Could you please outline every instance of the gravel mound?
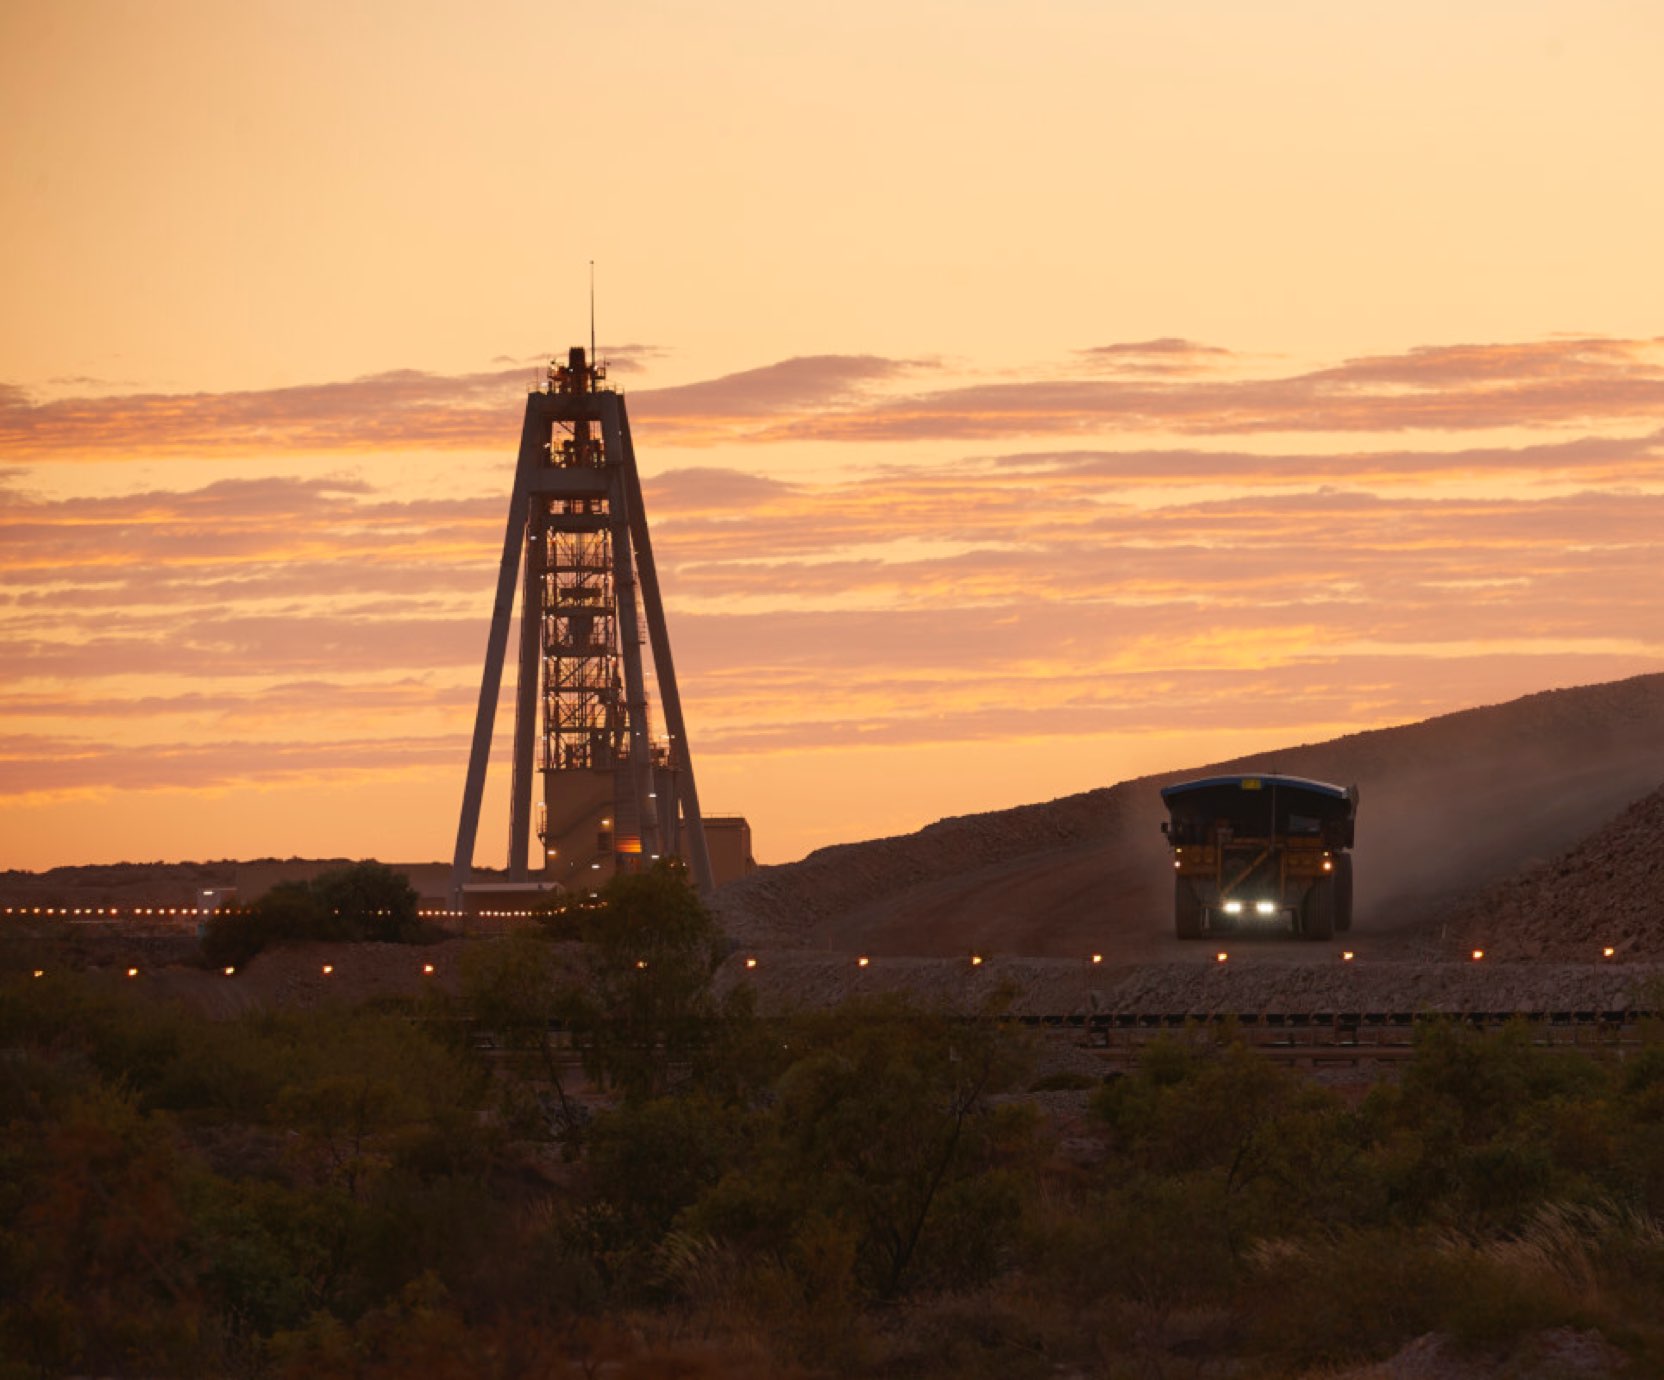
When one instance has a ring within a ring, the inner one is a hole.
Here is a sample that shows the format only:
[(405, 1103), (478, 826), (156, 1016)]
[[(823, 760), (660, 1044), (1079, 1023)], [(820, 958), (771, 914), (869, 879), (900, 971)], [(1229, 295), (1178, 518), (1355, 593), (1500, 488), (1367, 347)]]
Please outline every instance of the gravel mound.
[(1664, 959), (1664, 787), (1633, 803), (1618, 817), (1562, 857), (1486, 889), (1470, 903), (1449, 928), (1458, 948), (1482, 947), (1497, 957), (1553, 960), (1590, 959), (1610, 945), (1618, 958)]

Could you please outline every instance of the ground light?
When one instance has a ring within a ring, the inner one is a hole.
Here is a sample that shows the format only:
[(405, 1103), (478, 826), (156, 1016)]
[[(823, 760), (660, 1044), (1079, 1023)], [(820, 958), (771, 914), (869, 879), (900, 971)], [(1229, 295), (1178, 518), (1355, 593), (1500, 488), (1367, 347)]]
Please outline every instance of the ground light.
[(984, 960), (982, 956), (978, 954), (972, 954), (970, 961), (973, 967), (981, 966)]
[(748, 956), (744, 962), (744, 966), (748, 969), (755, 969), (759, 961), (753, 956)]
[(1346, 950), (1341, 953), (1340, 957), (1343, 962), (1352, 962), (1356, 956), (1353, 950)]
[(1603, 946), (1602, 953), (1603, 958), (1609, 959), (1615, 956), (1615, 948), (1612, 946)]
[(129, 979), (138, 977), (139, 972), (138, 968), (131, 967), (126, 970), (126, 975)]
[(424, 963), (422, 970), (423, 974), (429, 976), (435, 974), (435, 966), (431, 963)]
[(857, 966), (863, 968), (869, 967), (869, 956), (863, 955), (857, 958)]
[(1216, 963), (1223, 964), (1228, 961), (1228, 953), (1224, 951), (1218, 951), (1215, 956)]
[(1097, 965), (1102, 963), (1103, 957), (1101, 953), (1093, 953), (1091, 956), (1091, 960), (1092, 964)]
[(236, 969), (234, 966), (228, 966), (223, 969), (223, 975), (229, 977), (234, 976)]
[(321, 972), (325, 977), (332, 975), (334, 971), (334, 966), (331, 964), (326, 964), (321, 967)]
[(1484, 960), (1485, 952), (1482, 948), (1476, 948), (1471, 951), (1471, 959), (1476, 962)]

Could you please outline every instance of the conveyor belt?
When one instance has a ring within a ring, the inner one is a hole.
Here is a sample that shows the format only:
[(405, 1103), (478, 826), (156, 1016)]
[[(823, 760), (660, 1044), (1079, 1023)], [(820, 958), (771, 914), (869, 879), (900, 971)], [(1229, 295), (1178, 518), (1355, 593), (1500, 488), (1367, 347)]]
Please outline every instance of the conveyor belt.
[(1623, 1052), (1641, 1046), (1643, 1023), (1653, 1018), (1651, 1010), (1622, 1010), (1347, 1012), (1167, 1012), (1072, 1013), (1064, 1016), (1007, 1016), (1001, 1022), (1034, 1029), (1051, 1038), (1073, 1036), (1076, 1043), (1102, 1052), (1112, 1062), (1135, 1063), (1144, 1048), (1162, 1037), (1212, 1045), (1226, 1034), (1269, 1056), (1298, 1061), (1395, 1060), (1412, 1056), (1418, 1029), (1443, 1020), (1477, 1031), (1495, 1031), (1514, 1022), (1524, 1022), (1533, 1048)]

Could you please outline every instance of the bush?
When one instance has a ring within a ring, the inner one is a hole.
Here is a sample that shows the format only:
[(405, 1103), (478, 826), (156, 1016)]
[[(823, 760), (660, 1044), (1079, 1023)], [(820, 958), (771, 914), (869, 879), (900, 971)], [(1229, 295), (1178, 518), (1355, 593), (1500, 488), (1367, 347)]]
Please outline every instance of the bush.
[(1104, 1081), (1099, 1077), (1073, 1071), (1059, 1071), (1044, 1076), (1034, 1081), (1029, 1088), (1030, 1093), (1037, 1093), (1059, 1091), (1082, 1091), (1097, 1088)]
[(1516, 1252), (1489, 1248), (1452, 1234), (1394, 1229), (1344, 1234), (1326, 1241), (1265, 1243), (1255, 1253), (1255, 1274), (1248, 1297), (1258, 1345), (1286, 1361), (1305, 1365), (1377, 1359), (1430, 1332), (1445, 1334), (1466, 1350), (1505, 1348), (1540, 1328), (1587, 1324), (1581, 1283)]

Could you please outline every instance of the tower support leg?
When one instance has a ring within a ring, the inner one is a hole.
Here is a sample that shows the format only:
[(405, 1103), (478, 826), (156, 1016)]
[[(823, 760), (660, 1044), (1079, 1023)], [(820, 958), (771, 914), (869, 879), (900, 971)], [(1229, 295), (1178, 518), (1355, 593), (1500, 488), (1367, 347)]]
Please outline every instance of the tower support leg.
[(656, 675), (658, 679), (686, 829), (685, 850), (699, 891), (707, 894), (713, 889), (712, 874), (685, 725), (647, 523), (639, 473), (636, 464), (624, 400), (620, 395), (617, 400), (630, 523)]
[(454, 855), (451, 881), (452, 905), (461, 907), (463, 889), (471, 874), (474, 851), (521, 556), (525, 536), (533, 470), (546, 439), (538, 408), (528, 402), (512, 491), (501, 560)]

